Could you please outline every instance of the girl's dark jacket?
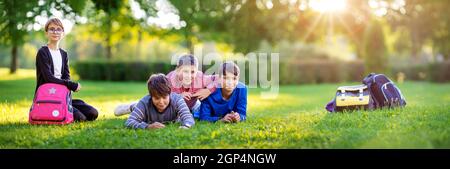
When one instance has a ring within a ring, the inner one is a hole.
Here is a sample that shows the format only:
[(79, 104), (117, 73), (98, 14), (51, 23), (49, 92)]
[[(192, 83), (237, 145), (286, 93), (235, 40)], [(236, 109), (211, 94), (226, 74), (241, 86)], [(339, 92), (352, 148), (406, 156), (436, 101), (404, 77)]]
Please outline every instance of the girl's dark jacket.
[(42, 46), (38, 51), (36, 58), (36, 72), (37, 82), (35, 92), (36, 92), (38, 87), (43, 84), (48, 83), (54, 83), (64, 85), (70, 90), (74, 92), (77, 88), (79, 84), (70, 80), (70, 73), (68, 63), (68, 57), (67, 52), (61, 49), (58, 50), (62, 53), (61, 54), (62, 58), (61, 79), (56, 78), (54, 75), (54, 70), (52, 58), (48, 47), (46, 46)]

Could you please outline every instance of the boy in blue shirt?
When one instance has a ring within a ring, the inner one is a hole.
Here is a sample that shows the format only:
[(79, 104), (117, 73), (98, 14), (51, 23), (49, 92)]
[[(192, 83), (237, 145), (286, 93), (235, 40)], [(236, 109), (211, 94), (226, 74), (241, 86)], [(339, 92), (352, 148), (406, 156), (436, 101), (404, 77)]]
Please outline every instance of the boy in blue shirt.
[(238, 66), (233, 62), (225, 62), (220, 66), (219, 73), (219, 79), (220, 83), (218, 85), (217, 90), (208, 97), (202, 101), (199, 113), (198, 112), (196, 116), (201, 120), (213, 122), (220, 121), (228, 123), (233, 123), (242, 121), (246, 120), (247, 94), (247, 89), (245, 85), (239, 81), (240, 70)]

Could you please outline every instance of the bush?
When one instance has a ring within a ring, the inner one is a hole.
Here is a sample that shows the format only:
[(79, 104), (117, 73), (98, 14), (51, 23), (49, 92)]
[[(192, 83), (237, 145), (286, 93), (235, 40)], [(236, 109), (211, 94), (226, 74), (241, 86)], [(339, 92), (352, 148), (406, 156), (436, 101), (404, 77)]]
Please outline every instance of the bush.
[(429, 80), (427, 81), (438, 82), (449, 82), (450, 80), (450, 61), (445, 61), (443, 62), (438, 63), (424, 64), (412, 65), (400, 67), (394, 67), (392, 68), (392, 72), (394, 75), (398, 75), (399, 73), (403, 73), (405, 77), (406, 80), (418, 81)]
[[(360, 60), (347, 62), (327, 59), (309, 59), (300, 61), (281, 61), (279, 67), (279, 81), (281, 85), (292, 84), (313, 84), (326, 83), (349, 82), (361, 82), (366, 75), (364, 63)], [(137, 62), (115, 61), (90, 61), (88, 62), (78, 62), (74, 64), (75, 72), (79, 75), (80, 79), (87, 80), (125, 81), (146, 81), (151, 74), (156, 73), (162, 73), (166, 74), (176, 67), (168, 62), (153, 62), (149, 63)], [(384, 73), (389, 76), (392, 80), (396, 80), (399, 74), (403, 74), (406, 80), (414, 81), (423, 80), (429, 80), (435, 82), (450, 82), (450, 61), (440, 63), (416, 65), (398, 67), (392, 67), (392, 71), (386, 72), (376, 72), (379, 73)], [(249, 66), (247, 62), (245, 69), (241, 68), (241, 71), (246, 73), (245, 81), (248, 85), (249, 77)], [(202, 66), (205, 70), (210, 67)]]
[(146, 63), (140, 62), (106, 61), (91, 61), (87, 62), (76, 62), (74, 65), (75, 70), (81, 79), (88, 80), (116, 81), (143, 81), (147, 80), (150, 75), (154, 73), (163, 73), (165, 74), (172, 70), (174, 66), (167, 62), (156, 62)]
[(297, 61), (285, 62), (280, 65), (280, 84), (303, 84), (308, 83), (334, 83), (348, 81), (361, 81), (364, 76), (364, 66), (361, 61), (345, 62), (333, 60), (307, 60), (303, 61)]
[(429, 69), (430, 80), (434, 82), (449, 82), (450, 80), (450, 60), (445, 61), (440, 63), (434, 63), (429, 65)]
[(341, 69), (342, 69), (341, 73), (343, 74), (342, 80), (344, 81), (355, 82), (361, 82), (362, 80), (366, 75), (364, 72), (365, 72), (365, 66), (363, 62), (364, 61), (358, 60), (354, 61), (344, 62), (341, 64)]
[(405, 79), (405, 80), (416, 81), (428, 80), (427, 75), (428, 77), (429, 72), (428, 69), (428, 65), (422, 64), (418, 65), (413, 65), (397, 67), (392, 67), (392, 76), (398, 76), (399, 74), (403, 74)]
[[(366, 75), (364, 72), (366, 68), (363, 62), (361, 60), (348, 62), (332, 60), (305, 60), (303, 61), (291, 61), (280, 64), (280, 83), (283, 84), (327, 83), (346, 82), (361, 82)], [(390, 77), (395, 82), (400, 74), (404, 75), (405, 80), (414, 81), (422, 81), (426, 80), (434, 82), (450, 82), (450, 61), (444, 61), (444, 62), (428, 64), (411, 65), (400, 67), (391, 67), (392, 71), (376, 72), (374, 73), (383, 73)]]
[[(312, 60), (288, 62), (280, 62), (280, 75), (279, 79), (281, 84), (295, 84), (318, 83), (333, 83), (345, 81), (361, 81), (363, 76), (364, 68), (362, 61), (350, 62), (341, 62), (325, 59), (327, 60)], [(168, 62), (153, 62), (149, 63), (137, 62), (115, 61), (89, 61), (87, 62), (78, 62), (74, 63), (74, 68), (80, 78), (84, 80), (117, 81), (146, 81), (150, 75), (154, 73), (162, 73), (166, 74), (176, 67)], [(249, 78), (248, 62), (245, 69), (240, 71), (245, 71), (246, 73), (245, 81), (248, 82)], [(209, 67), (203, 66), (205, 69)], [(270, 69), (268, 71), (270, 74)]]

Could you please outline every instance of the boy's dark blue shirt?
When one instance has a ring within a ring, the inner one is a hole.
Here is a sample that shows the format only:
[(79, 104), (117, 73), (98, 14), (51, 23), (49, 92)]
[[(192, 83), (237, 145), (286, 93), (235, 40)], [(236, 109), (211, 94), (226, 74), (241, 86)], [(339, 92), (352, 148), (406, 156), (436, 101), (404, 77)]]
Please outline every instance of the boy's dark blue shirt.
[(222, 91), (220, 87), (213, 93), (208, 97), (202, 101), (199, 113), (199, 119), (207, 121), (214, 122), (219, 120), (232, 111), (239, 113), (240, 117), (242, 121), (246, 120), (247, 96), (247, 88), (244, 83), (238, 82), (237, 87), (233, 91), (229, 99), (225, 101), (222, 96)]

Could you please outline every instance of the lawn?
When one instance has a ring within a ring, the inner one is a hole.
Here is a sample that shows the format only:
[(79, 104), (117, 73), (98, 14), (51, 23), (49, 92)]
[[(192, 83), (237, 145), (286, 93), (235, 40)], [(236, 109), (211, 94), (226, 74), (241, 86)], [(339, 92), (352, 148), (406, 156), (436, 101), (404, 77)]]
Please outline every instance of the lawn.
[(17, 75), (9, 75), (7, 69), (0, 69), (0, 148), (450, 148), (450, 84), (439, 84), (424, 82), (407, 82), (398, 85), (407, 99), (407, 106), (402, 109), (363, 111), (348, 113), (327, 113), (324, 108), (325, 104), (333, 97), (335, 89), (341, 84), (332, 84), (285, 86), (280, 87), (279, 97), (275, 100), (265, 100), (260, 98), (260, 89), (249, 89), (247, 121), (239, 124), (230, 124), (199, 122), (190, 130), (178, 129), (177, 123), (160, 130), (136, 130), (124, 128), (124, 123), (127, 116), (115, 117), (112, 112), (117, 104), (137, 100), (146, 94), (146, 86), (144, 82), (106, 82), (80, 81), (83, 85), (82, 91), (74, 94), (74, 98), (80, 98), (94, 106), (100, 111), (98, 121), (71, 124), (66, 126), (32, 126), (27, 123), (28, 112), (32, 99), (35, 86), (34, 71), (21, 69)]

